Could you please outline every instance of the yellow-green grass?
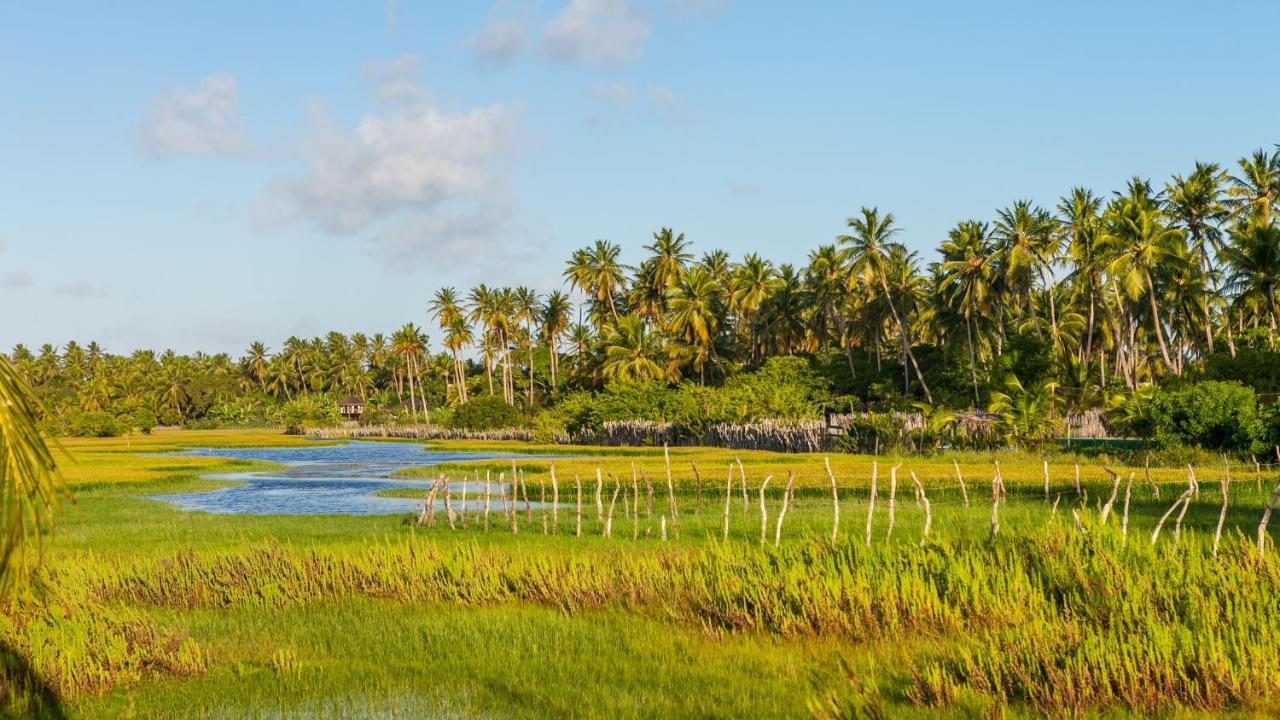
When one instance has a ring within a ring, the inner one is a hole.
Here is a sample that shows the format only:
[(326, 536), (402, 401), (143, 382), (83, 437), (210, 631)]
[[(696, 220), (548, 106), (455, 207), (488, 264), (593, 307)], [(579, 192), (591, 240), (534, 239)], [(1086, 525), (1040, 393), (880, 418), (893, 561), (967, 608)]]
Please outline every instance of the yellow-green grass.
[[(1128, 538), (1118, 534), (1119, 501), (1106, 528), (1097, 523), (1111, 483), (1095, 463), (1081, 463), (1087, 501), (1076, 500), (1070, 460), (1051, 463), (1052, 497), (1062, 496), (1056, 513), (1043, 501), (1041, 466), (1034, 456), (998, 453), (1011, 500), (1000, 508), (1001, 533), (989, 539), (992, 456), (957, 455), (969, 486), (971, 507), (962, 504), (949, 458), (901, 458), (893, 539), (887, 542), (888, 459), (881, 458), (873, 547), (863, 547), (871, 457), (830, 456), (842, 496), (841, 542), (830, 545), (831, 497), (821, 457), (682, 448), (671, 450), (681, 536), (661, 543), (659, 517), (667, 511), (663, 451), (449, 442), (433, 448), (540, 451), (557, 457), (562, 503), (572, 502), (572, 475), (584, 480), (584, 538), (572, 537), (573, 511), (562, 509), (557, 535), (542, 535), (542, 511), (520, 516), (517, 535), (493, 513), (488, 533), (472, 514), (467, 529), (415, 528), (406, 517), (250, 517), (181, 512), (143, 495), (211, 486), (197, 476), (263, 466), (244, 462), (148, 455), (184, 446), (265, 446), (305, 441), (263, 431), (158, 433), (150, 438), (63, 441), (77, 501), (48, 549), (45, 571), (33, 597), (0, 628), (0, 639), (29, 655), (77, 715), (159, 717), (415, 715), (477, 717), (805, 716), (808, 703), (863, 713), (973, 715), (1007, 704), (1010, 713), (1251, 711), (1277, 701), (1277, 653), (1260, 639), (1280, 635), (1274, 599), (1280, 576), (1276, 555), (1256, 556), (1252, 535), (1265, 495), (1250, 468), (1234, 466), (1231, 508), (1219, 561), (1208, 556), (1218, 505), (1217, 468), (1200, 468), (1201, 495), (1190, 507), (1175, 549), (1171, 520), (1157, 548), (1149, 545), (1150, 528), (1185, 485), (1185, 470), (1152, 468), (1163, 494), (1156, 502), (1137, 467)], [(595, 467), (629, 483), (632, 459), (655, 485), (654, 514), (634, 521), (617, 505), (612, 539), (602, 538), (594, 501)], [(771, 547), (788, 469), (797, 477), (796, 503), (789, 509), (779, 550), (760, 548), (759, 482), (773, 473), (766, 499)], [(727, 465), (741, 456), (751, 490), (746, 509), (735, 485), (729, 545), (719, 545)], [(908, 468), (918, 472), (933, 506), (932, 542), (920, 549), (923, 509), (915, 503)], [(414, 471), (418, 475), (508, 471), (510, 463), (490, 461)], [(533, 500), (546, 484), (548, 459), (521, 461)], [(704, 474), (703, 506), (698, 514), (691, 460)], [(1061, 703), (1044, 694), (1070, 687)], [(1074, 528), (1072, 509), (1081, 514), (1084, 534)]]

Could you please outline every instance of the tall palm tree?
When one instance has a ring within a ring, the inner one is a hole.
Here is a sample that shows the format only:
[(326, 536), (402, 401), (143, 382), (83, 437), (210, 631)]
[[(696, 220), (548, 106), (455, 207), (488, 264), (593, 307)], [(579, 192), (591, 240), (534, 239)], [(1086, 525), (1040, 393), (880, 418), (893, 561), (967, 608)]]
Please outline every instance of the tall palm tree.
[(1106, 227), (1103, 241), (1111, 259), (1106, 272), (1116, 278), (1131, 299), (1140, 299), (1144, 294), (1148, 300), (1152, 325), (1166, 368), (1177, 374), (1166, 340), (1152, 268), (1159, 263), (1174, 263), (1184, 257), (1185, 238), (1181, 231), (1166, 224), (1158, 210), (1131, 199), (1118, 199), (1112, 202), (1106, 214)]
[(444, 343), (450, 351), (453, 363), (453, 384), (457, 386), (456, 396), (460, 402), (466, 402), (465, 374), (460, 351), (464, 345), (470, 343), (470, 330), (467, 326), (463, 311), (455, 289), (451, 287), (445, 287), (436, 291), (428, 305), (428, 310), (437, 321), (439, 326), (445, 333)]
[[(750, 361), (754, 364), (757, 358), (756, 317), (760, 307), (776, 284), (775, 272), (772, 263), (751, 252), (733, 272), (729, 285), (729, 305), (742, 320), (742, 324), (746, 330)], [(716, 285), (716, 281), (709, 271), (704, 271), (706, 281)]]
[(720, 295), (721, 290), (704, 267), (695, 266), (679, 276), (669, 293), (670, 329), (683, 343), (694, 350), (693, 363), (699, 374), (699, 384), (705, 384), (705, 369), (713, 355), (718, 322), (715, 304)]
[(551, 387), (553, 395), (558, 390), (559, 358), (558, 348), (560, 338), (569, 330), (571, 305), (569, 296), (558, 290), (554, 290), (548, 295), (546, 301), (541, 310), (542, 324), (542, 341), (547, 344), (550, 358)]
[(1040, 280), (1048, 295), (1050, 310), (1051, 330), (1055, 348), (1060, 346), (1053, 289), (1049, 271), (1056, 260), (1059, 246), (1059, 237), (1054, 219), (1047, 211), (1027, 200), (1019, 200), (1012, 206), (998, 211), (993, 236), (999, 245), (1001, 266), (1004, 272), (1006, 285), (1013, 293), (1022, 295), (1037, 335), (1041, 332), (1034, 306), (1033, 292), (1036, 278)]
[(513, 309), (512, 319), (515, 323), (524, 325), (524, 341), (527, 347), (528, 371), (527, 405), (532, 408), (534, 400), (534, 325), (541, 320), (541, 300), (537, 293), (528, 287), (517, 287), (512, 297)]
[(911, 348), (911, 337), (908, 325), (898, 310), (890, 291), (886, 275), (886, 265), (891, 246), (896, 244), (892, 239), (900, 229), (893, 227), (894, 219), (891, 213), (880, 214), (877, 208), (860, 208), (861, 216), (849, 217), (847, 224), (852, 233), (836, 237), (837, 241), (851, 249), (851, 282), (859, 278), (878, 284), (883, 291), (901, 338), (903, 354), (910, 368), (904, 368), (904, 382), (905, 392), (910, 392), (910, 373), (913, 369), (929, 404), (933, 403), (932, 396)]
[(971, 220), (962, 222), (949, 232), (948, 239), (942, 246), (942, 297), (964, 320), (975, 407), (980, 403), (974, 336), (974, 315), (980, 315), (988, 309), (991, 299), (994, 246), (988, 226), (982, 222)]
[(1280, 200), (1280, 151), (1270, 153), (1259, 148), (1251, 156), (1238, 160), (1239, 174), (1230, 176), (1227, 191), (1234, 215), (1238, 222), (1253, 221), (1262, 226), (1272, 225), (1272, 216)]
[(605, 327), (603, 340), (604, 358), (601, 368), (602, 375), (607, 379), (626, 380), (645, 380), (660, 381), (668, 378), (669, 374), (661, 362), (663, 351), (661, 341), (657, 334), (649, 331), (642, 319), (634, 315), (626, 315)]
[(676, 235), (672, 229), (663, 227), (659, 232), (653, 234), (654, 242), (644, 247), (652, 254), (653, 267), (652, 282), (659, 291), (664, 292), (673, 285), (687, 267), (693, 256), (688, 250), (689, 244), (685, 239), (683, 233)]
[(269, 358), (269, 349), (260, 341), (255, 341), (249, 346), (244, 359), (244, 366), (247, 373), (260, 390), (265, 389), (265, 383)]
[[(430, 424), (430, 416), (421, 386), (420, 361), (427, 353), (427, 338), (414, 323), (410, 322), (401, 327), (392, 337), (392, 351), (403, 362), (406, 374), (412, 414), (416, 421), (420, 406), (424, 416), (424, 422)], [(418, 389), (415, 396), (415, 385)]]
[(1274, 332), (1280, 319), (1280, 311), (1277, 307), (1277, 285), (1280, 281), (1280, 228), (1275, 225), (1263, 225), (1260, 220), (1239, 225), (1230, 232), (1229, 242), (1222, 255), (1229, 269), (1227, 289), (1242, 297), (1251, 296), (1262, 298), (1265, 305), (1270, 327)]
[(1082, 351), (1082, 360), (1088, 362), (1092, 355), (1097, 309), (1103, 300), (1102, 278), (1105, 262), (1099, 245), (1102, 234), (1101, 213), (1102, 199), (1086, 188), (1076, 186), (1058, 205), (1060, 230), (1067, 249), (1067, 256), (1075, 268), (1068, 276), (1068, 281), (1074, 281), (1087, 306), (1087, 324)]
[(567, 265), (565, 275), (574, 287), (592, 298), (593, 318), (598, 328), (602, 326), (607, 314), (616, 321), (619, 316), (617, 297), (624, 282), (624, 267), (619, 261), (621, 247), (605, 240), (597, 240), (592, 247), (575, 253)]

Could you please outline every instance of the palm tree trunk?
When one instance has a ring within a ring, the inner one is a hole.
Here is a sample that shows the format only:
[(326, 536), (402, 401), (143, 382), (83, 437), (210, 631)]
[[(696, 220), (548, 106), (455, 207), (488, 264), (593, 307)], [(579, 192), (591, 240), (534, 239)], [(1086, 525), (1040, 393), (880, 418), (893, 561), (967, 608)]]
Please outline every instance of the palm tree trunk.
[(974, 348), (970, 313), (965, 312), (965, 322), (966, 336), (968, 348), (974, 394), (974, 408), (976, 409), (979, 404), (979, 391), (978, 380), (976, 372), (976, 358)]
[(921, 372), (911, 347), (909, 331), (893, 301), (887, 284), (887, 280), (883, 273), (879, 273), (879, 278), (892, 314), (899, 328), (902, 341), (904, 354), (909, 361), (920, 383), (929, 404), (933, 404), (931, 393)]
[(1061, 348), (1056, 311), (1056, 301), (1054, 295), (1054, 286), (1050, 281), (1042, 265), (1040, 272), (1042, 282), (1048, 295), (1050, 312), (1051, 330), (1055, 351), (1059, 351)]
[(1152, 277), (1149, 270), (1144, 268), (1144, 273), (1147, 283), (1150, 306), (1154, 328), (1163, 359), (1167, 368), (1176, 375), (1180, 374), (1174, 367), (1164, 335)]

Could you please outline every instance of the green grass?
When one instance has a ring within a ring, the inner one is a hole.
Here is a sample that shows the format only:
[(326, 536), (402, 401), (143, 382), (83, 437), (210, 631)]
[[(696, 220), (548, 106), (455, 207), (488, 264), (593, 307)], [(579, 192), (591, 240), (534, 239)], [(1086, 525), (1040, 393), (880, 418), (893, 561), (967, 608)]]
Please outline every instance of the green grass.
[[(1280, 560), (1253, 550), (1253, 530), (1275, 476), (1233, 468), (1232, 505), (1220, 559), (1208, 552), (1219, 503), (1216, 469), (1200, 468), (1201, 496), (1191, 504), (1175, 547), (1172, 518), (1155, 548), (1148, 542), (1151, 527), (1185, 485), (1185, 469), (1151, 469), (1163, 492), (1158, 502), (1137, 468), (1127, 539), (1118, 530), (1122, 496), (1106, 528), (1097, 523), (1111, 484), (1097, 464), (1081, 464), (1087, 499), (1076, 499), (1070, 458), (1050, 464), (1055, 513), (1044, 501), (1039, 460), (1013, 454), (999, 455), (1010, 498), (1000, 509), (1001, 532), (991, 539), (991, 456), (958, 455), (971, 500), (965, 508), (949, 457), (901, 459), (893, 536), (887, 537), (888, 460), (881, 458), (872, 547), (863, 546), (871, 457), (831, 456), (841, 493), (841, 541), (831, 545), (831, 496), (821, 457), (681, 448), (671, 452), (680, 526), (663, 544), (658, 519), (668, 511), (662, 450), (507, 446), (567, 456), (555, 460), (563, 504), (556, 534), (544, 535), (542, 510), (520, 511), (518, 534), (499, 518), (496, 497), (488, 533), (474, 514), (464, 529), (414, 527), (407, 517), (242, 517), (180, 512), (144, 496), (212, 485), (197, 476), (263, 466), (239, 461), (141, 455), (184, 446), (293, 445), (298, 439), (256, 432), (162, 433), (150, 438), (65, 442), (76, 500), (52, 544), (37, 591), (0, 625), (0, 640), (26, 655), (78, 717), (394, 716), (539, 717), (836, 716), (1010, 713), (1014, 714), (1251, 712), (1280, 701), (1280, 653), (1265, 638), (1280, 637), (1280, 614), (1274, 612)], [(654, 483), (653, 511), (631, 518), (621, 492), (610, 539), (595, 517), (595, 468), (606, 476), (606, 510), (614, 487), (609, 473), (631, 488), (631, 462)], [(720, 543), (726, 471), (741, 456), (750, 491), (745, 510), (735, 471), (728, 544)], [(920, 475), (934, 512), (929, 542), (919, 548), (924, 517), (911, 489), (910, 469)], [(510, 472), (510, 463), (487, 461), (410, 472), (414, 475)], [(548, 459), (523, 462), (531, 498), (550, 492)], [(778, 550), (771, 547), (788, 471), (797, 479)], [(583, 537), (573, 537), (573, 475), (584, 481)], [(760, 548), (759, 482), (769, 473), (767, 547)], [(440, 443), (452, 449), (497, 449), (493, 443)], [(704, 473), (699, 513), (692, 462)]]

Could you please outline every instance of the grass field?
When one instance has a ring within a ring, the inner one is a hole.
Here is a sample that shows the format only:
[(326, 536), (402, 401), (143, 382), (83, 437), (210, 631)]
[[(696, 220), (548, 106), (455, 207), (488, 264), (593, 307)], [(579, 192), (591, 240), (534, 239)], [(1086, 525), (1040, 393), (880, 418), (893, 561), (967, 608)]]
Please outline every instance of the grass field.
[[(543, 510), (518, 508), (518, 533), (493, 510), (488, 532), (476, 514), (454, 531), (441, 515), (433, 528), (415, 527), (408, 517), (238, 517), (183, 513), (143, 496), (212, 484), (199, 475), (254, 468), (250, 462), (156, 456), (183, 446), (244, 447), (302, 442), (273, 432), (187, 432), (124, 439), (63, 441), (65, 475), (74, 493), (32, 596), (0, 626), (0, 637), (31, 664), (73, 716), (88, 717), (388, 716), (393, 717), (768, 717), (914, 715), (1267, 712), (1280, 700), (1280, 649), (1280, 560), (1254, 548), (1258, 518), (1277, 477), (1236, 464), (1220, 556), (1209, 552), (1219, 511), (1221, 468), (1197, 468), (1201, 487), (1175, 532), (1176, 512), (1153, 547), (1150, 530), (1187, 485), (1186, 469), (1152, 468), (1159, 501), (1138, 466), (1132, 490), (1127, 535), (1120, 534), (1124, 483), (1105, 527), (1099, 520), (1113, 483), (1094, 461), (1081, 464), (1083, 498), (1077, 498), (1071, 459), (1050, 461), (1050, 500), (1045, 502), (1040, 460), (1012, 453), (999, 455), (1008, 498), (998, 509), (1000, 532), (991, 538), (993, 457), (956, 454), (970, 499), (965, 506), (951, 457), (880, 459), (871, 547), (865, 544), (872, 457), (831, 456), (841, 498), (840, 540), (832, 544), (832, 497), (822, 457), (679, 448), (670, 451), (678, 521), (672, 523), (663, 451), (448, 443), (450, 449), (507, 449), (554, 454), (563, 510), (544, 536)], [(531, 499), (550, 494), (550, 460), (520, 462)], [(488, 462), (413, 471), (422, 476), (511, 473), (510, 462)], [(599, 466), (606, 511), (618, 487), (612, 538), (603, 537), (594, 499)], [(916, 471), (930, 505), (931, 533), (921, 548), (925, 516), (908, 471)], [(575, 538), (574, 475), (583, 481), (583, 536)], [(889, 468), (900, 461), (892, 536), (888, 521)], [(768, 474), (766, 542), (761, 548), (760, 483)], [(734, 470), (727, 543), (721, 543), (729, 468)], [(780, 533), (776, 526), (790, 472), (795, 491)], [(36, 692), (11, 672), (8, 693), (30, 699)], [(653, 514), (646, 513), (647, 489), (640, 473), (654, 485)], [(744, 506), (737, 459), (742, 459), (749, 492)], [(631, 487), (639, 487), (638, 514), (632, 512)], [(667, 516), (669, 541), (660, 540), (663, 514)], [(702, 476), (701, 504), (693, 462)]]

